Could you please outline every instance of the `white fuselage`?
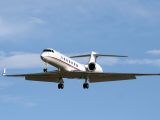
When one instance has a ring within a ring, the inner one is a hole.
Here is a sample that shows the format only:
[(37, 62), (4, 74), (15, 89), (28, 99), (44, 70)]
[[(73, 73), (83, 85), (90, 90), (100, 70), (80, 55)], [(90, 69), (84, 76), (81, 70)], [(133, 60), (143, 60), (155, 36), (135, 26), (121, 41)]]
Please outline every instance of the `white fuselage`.
[(66, 56), (52, 49), (46, 49), (42, 52), (41, 57), (41, 58), (44, 62), (56, 67), (56, 68), (67, 71), (86, 71), (85, 65), (81, 64)]

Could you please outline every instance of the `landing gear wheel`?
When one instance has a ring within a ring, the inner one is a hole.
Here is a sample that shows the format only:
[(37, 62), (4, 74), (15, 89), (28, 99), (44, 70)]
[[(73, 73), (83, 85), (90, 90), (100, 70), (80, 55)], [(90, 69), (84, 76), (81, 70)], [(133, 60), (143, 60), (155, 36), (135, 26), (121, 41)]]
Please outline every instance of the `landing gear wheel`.
[(46, 72), (48, 71), (47, 68), (44, 68), (43, 71)]
[(48, 66), (48, 63), (44, 62), (44, 69), (43, 70), (45, 73), (48, 72), (48, 68), (47, 70)]
[(64, 89), (64, 84), (63, 83), (59, 83), (58, 85), (58, 89)]
[(84, 83), (83, 86), (84, 89), (88, 89), (89, 88), (89, 84), (88, 83)]

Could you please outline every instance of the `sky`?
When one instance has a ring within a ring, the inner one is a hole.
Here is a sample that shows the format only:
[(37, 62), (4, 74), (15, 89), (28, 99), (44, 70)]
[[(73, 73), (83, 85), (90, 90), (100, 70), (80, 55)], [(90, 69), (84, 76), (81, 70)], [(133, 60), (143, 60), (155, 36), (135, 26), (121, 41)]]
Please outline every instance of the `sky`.
[[(99, 58), (98, 62), (103, 68), (104, 72), (118, 72), (141, 73), (160, 73), (160, 1), (156, 0), (149, 1), (141, 0), (68, 0), (0, 0), (0, 70), (2, 73), (5, 66), (8, 74), (17, 73), (24, 73), (41, 72), (44, 66), (39, 56), (44, 48), (52, 48), (67, 55), (86, 53), (93, 51), (105, 54), (111, 54), (126, 55), (130, 57), (126, 58)], [(160, 120), (160, 78), (156, 76), (151, 77), (140, 77), (136, 79), (138, 80), (110, 82), (91, 84), (89, 90), (84, 90), (82, 87), (84, 80), (78, 80), (64, 79), (65, 83), (65, 90), (58, 90), (56, 83), (48, 83), (27, 81), (22, 78), (8, 78), (0, 77), (0, 119), (5, 120), (26, 120), (31, 119), (45, 120), (43, 119), (52, 120), (56, 119), (61, 120), (84, 120), (88, 119), (93, 120), (129, 120)], [(78, 61), (87, 64), (88, 59), (78, 59)], [(49, 66), (49, 70), (55, 70), (56, 68)]]

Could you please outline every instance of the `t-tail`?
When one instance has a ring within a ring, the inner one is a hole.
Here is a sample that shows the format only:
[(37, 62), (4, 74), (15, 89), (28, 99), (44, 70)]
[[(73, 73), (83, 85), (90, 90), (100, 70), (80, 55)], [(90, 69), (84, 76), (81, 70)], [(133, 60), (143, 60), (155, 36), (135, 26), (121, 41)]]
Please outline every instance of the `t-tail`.
[(116, 55), (104, 54), (100, 54), (93, 51), (92, 50), (91, 54), (84, 54), (80, 55), (70, 56), (70, 58), (75, 58), (86, 57), (90, 57), (89, 60), (88, 65), (85, 65), (87, 70), (87, 71), (94, 72), (103, 72), (102, 67), (98, 64), (96, 62), (98, 57), (129, 57), (127, 56)]

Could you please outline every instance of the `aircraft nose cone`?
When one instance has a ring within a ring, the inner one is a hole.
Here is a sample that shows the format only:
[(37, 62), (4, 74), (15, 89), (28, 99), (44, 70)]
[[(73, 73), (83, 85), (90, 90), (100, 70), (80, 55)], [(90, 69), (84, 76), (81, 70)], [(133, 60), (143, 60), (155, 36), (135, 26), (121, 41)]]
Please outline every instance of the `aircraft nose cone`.
[(40, 56), (42, 60), (45, 60), (45, 56), (43, 52)]

